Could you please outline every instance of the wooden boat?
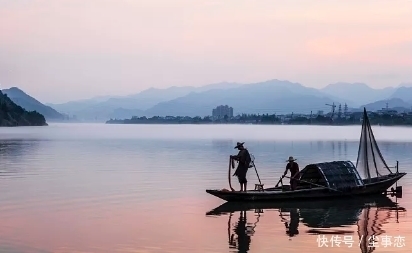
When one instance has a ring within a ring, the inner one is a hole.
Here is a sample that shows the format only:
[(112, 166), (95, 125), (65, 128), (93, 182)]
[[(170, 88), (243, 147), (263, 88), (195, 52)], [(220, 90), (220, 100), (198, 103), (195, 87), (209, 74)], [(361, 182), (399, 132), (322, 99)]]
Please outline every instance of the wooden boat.
[(362, 129), (356, 166), (350, 161), (337, 161), (309, 164), (300, 172), (300, 176), (297, 188), (292, 192), (289, 186), (285, 185), (268, 188), (264, 188), (261, 184), (257, 185), (254, 190), (248, 190), (243, 192), (230, 190), (207, 189), (206, 192), (212, 195), (227, 201), (280, 201), (301, 200), (306, 199), (310, 200), (317, 199), (362, 196), (381, 194), (388, 194), (388, 189), (396, 183), (396, 188), (392, 188), (389, 193), (396, 194), (400, 199), (402, 196), (402, 187), (397, 185), (397, 181), (407, 174), (403, 172), (399, 172), (399, 163), (395, 164), (396, 172), (392, 172), (386, 163), (375, 140), (365, 107), (364, 111)]
[(237, 212), (256, 210), (254, 212), (261, 212), (257, 210), (287, 210), (291, 209), (312, 210), (336, 208), (341, 211), (345, 209), (362, 208), (370, 206), (377, 207), (383, 207), (388, 209), (399, 210), (398, 204), (383, 194), (380, 194), (376, 196), (366, 196), (362, 197), (358, 196), (348, 199), (343, 202), (339, 199), (329, 199), (303, 200), (277, 201), (273, 202), (265, 201), (253, 201), (247, 202), (243, 201), (237, 202), (226, 202), (219, 206), (211, 210), (206, 213), (207, 216), (219, 216)]

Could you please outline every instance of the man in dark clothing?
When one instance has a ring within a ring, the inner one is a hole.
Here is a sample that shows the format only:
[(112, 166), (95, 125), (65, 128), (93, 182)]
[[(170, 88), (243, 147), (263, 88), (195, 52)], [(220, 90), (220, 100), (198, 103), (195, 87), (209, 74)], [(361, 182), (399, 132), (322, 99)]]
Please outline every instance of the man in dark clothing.
[(239, 151), (238, 155), (231, 155), (230, 158), (235, 160), (239, 162), (236, 170), (234, 174), (235, 175), (237, 176), (240, 184), (240, 191), (246, 191), (247, 187), (247, 181), (246, 176), (251, 160), (250, 154), (249, 153), (247, 149), (243, 146), (244, 142), (237, 142), (237, 144), (234, 148), (239, 150)]
[(286, 165), (286, 169), (283, 175), (283, 178), (287, 173), (289, 169), (291, 173), (290, 180), (290, 187), (292, 191), (296, 189), (299, 177), (299, 167), (297, 163), (295, 162), (296, 160), (291, 155), (287, 161), (289, 163)]

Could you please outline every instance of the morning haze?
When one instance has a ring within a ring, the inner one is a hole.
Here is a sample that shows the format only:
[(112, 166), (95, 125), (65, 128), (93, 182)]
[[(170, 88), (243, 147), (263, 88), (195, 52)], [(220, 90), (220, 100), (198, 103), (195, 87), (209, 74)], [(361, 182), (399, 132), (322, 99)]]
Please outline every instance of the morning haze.
[(104, 95), (125, 95), (137, 93), (150, 87), (165, 88), (172, 86), (197, 86), (224, 81), (250, 83), (273, 79), (288, 80), (319, 89), (334, 82), (363, 82), (377, 89), (412, 81), (412, 1), (213, 1), (153, 0), (141, 1), (119, 0), (60, 0), (46, 1), (0, 0), (0, 81), (2, 89), (16, 86), (44, 103), (62, 103), (67, 101)]
[[(411, 253), (411, 216), (406, 213), (412, 208), (410, 171), (412, 167), (412, 1), (380, 0), (369, 1), (229, 0), (0, 0), (0, 233), (0, 252), (43, 253), (114, 253), (275, 252), (288, 253), (317, 252), (358, 253)], [(251, 152), (250, 166), (239, 164), (248, 181), (246, 193), (231, 192), (240, 190), (242, 179), (233, 159), (243, 161), (237, 153), (246, 154), (242, 146)], [(353, 245), (319, 246), (320, 235), (335, 243), (352, 241)], [(222, 195), (247, 201), (242, 204), (230, 201)], [(286, 173), (287, 164), (296, 159), (296, 164)], [(384, 246), (384, 236), (394, 245)], [(264, 198), (270, 201), (263, 203), (255, 200)], [(377, 241), (377, 249), (368, 246)], [(402, 245), (396, 237), (406, 239)], [(301, 173), (296, 174), (297, 163)]]

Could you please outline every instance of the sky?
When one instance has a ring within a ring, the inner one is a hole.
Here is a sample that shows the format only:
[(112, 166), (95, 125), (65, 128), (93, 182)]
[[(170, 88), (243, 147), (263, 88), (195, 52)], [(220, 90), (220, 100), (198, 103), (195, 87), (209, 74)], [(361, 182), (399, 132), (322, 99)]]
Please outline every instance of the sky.
[(208, 0), (0, 0), (0, 88), (16, 86), (43, 102), (58, 103), (97, 96), (133, 94), (151, 87), (162, 88), (173, 86), (198, 86), (225, 81), (247, 83), (276, 79), (298, 82), (306, 86), (320, 88), (334, 82), (363, 82), (374, 88), (393, 86), (412, 81), (412, 0), (305, 0), (228, 0), (222, 1)]

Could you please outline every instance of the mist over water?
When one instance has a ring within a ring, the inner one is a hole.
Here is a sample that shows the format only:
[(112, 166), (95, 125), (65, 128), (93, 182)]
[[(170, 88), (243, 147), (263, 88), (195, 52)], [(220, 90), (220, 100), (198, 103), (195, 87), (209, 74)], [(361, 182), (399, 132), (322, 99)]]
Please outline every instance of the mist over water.
[[(361, 126), (319, 126), (297, 125), (217, 125), (178, 125), (174, 124), (170, 125), (113, 125), (86, 123), (81, 125), (82, 130), (78, 131), (79, 125), (77, 124), (52, 123), (47, 127), (23, 127), (7, 129), (0, 129), (0, 139), (45, 140), (69, 140), (112, 139), (121, 140), (125, 139), (152, 140), (178, 139), (191, 140), (228, 140), (275, 141), (336, 141), (340, 140), (353, 141), (359, 141)], [(380, 141), (399, 142), (412, 142), (411, 128), (407, 127), (395, 127), (373, 126), (373, 129), (376, 139)]]
[[(318, 248), (316, 241), (317, 235), (307, 232), (315, 229), (307, 219), (325, 220), (338, 215), (331, 209), (316, 211), (299, 208), (300, 216), (297, 229), (299, 233), (291, 236), (287, 234), (283, 218), (289, 223), (296, 214), (294, 210), (269, 210), (262, 213), (252, 235), (246, 238), (239, 236), (239, 212), (235, 212), (231, 218), (229, 231), (239, 239), (232, 249), (228, 241), (228, 215), (206, 217), (205, 213), (225, 203), (206, 193), (205, 188), (220, 189), (228, 187), (227, 178), (228, 155), (237, 153), (234, 148), (236, 141), (246, 141), (245, 145), (255, 157), (258, 173), (265, 187), (274, 186), (284, 170), (289, 155), (296, 157), (301, 168), (310, 163), (337, 160), (348, 160), (356, 162), (361, 126), (340, 127), (336, 126), (268, 126), (244, 125), (115, 125), (93, 124), (52, 124), (47, 127), (0, 128), (0, 218), (2, 222), (0, 229), (0, 252), (212, 252), (300, 252), (305, 249), (317, 252), (331, 252), (326, 248)], [(401, 171), (410, 173), (412, 166), (412, 128), (372, 126), (381, 151), (389, 166), (394, 166), (399, 159)], [(389, 211), (389, 218), (381, 222), (386, 234), (406, 236), (406, 248), (377, 248), (374, 252), (410, 252), (411, 220), (403, 212), (396, 217), (395, 211)], [(411, 208), (410, 187), (412, 182), (407, 174), (400, 182), (404, 191), (402, 199), (398, 200), (399, 204), (407, 210)], [(348, 224), (340, 228), (336, 222), (328, 231), (343, 230), (356, 234), (357, 226)], [(258, 181), (254, 170), (248, 170), (249, 189)], [(360, 214), (346, 219), (356, 221), (363, 209), (346, 207), (348, 213)], [(332, 249), (337, 252), (363, 252), (356, 244), (352, 250), (346, 247)], [(247, 224), (256, 222), (257, 217), (253, 210), (247, 213)], [(240, 188), (233, 177), (235, 189)], [(388, 211), (374, 208), (379, 213)]]

